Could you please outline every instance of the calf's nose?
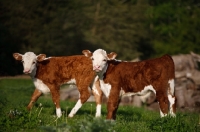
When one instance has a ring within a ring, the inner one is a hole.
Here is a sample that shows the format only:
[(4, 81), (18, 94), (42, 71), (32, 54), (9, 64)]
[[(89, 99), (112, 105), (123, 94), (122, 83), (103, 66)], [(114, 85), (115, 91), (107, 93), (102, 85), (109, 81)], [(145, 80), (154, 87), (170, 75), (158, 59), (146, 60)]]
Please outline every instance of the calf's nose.
[(27, 74), (28, 73), (30, 72), (30, 69), (24, 69), (24, 71), (23, 72)]
[(93, 70), (94, 70), (98, 69), (99, 71), (100, 66), (99, 65), (95, 65), (94, 67), (93, 65)]

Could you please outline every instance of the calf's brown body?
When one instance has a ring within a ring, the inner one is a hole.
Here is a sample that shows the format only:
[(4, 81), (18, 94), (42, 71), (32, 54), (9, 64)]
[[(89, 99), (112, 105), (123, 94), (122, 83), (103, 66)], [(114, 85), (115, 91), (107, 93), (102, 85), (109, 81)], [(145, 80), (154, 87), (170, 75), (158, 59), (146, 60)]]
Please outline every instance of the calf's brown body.
[[(71, 112), (69, 116), (72, 117), (81, 106), (84, 102), (85, 103), (90, 96), (90, 93), (88, 88), (94, 86), (92, 85), (97, 85), (94, 81), (95, 77), (95, 73), (92, 69), (92, 64), (90, 59), (82, 55), (71, 56), (53, 57), (46, 58), (43, 56), (39, 55), (35, 58), (37, 58), (37, 65), (36, 63), (35, 68), (30, 74), (31, 78), (32, 78), (36, 88), (31, 98), (31, 100), (27, 107), (30, 110), (32, 107), (34, 102), (36, 102), (39, 97), (49, 89), (50, 94), (51, 92), (53, 102), (58, 110), (56, 112), (58, 117), (62, 116), (61, 115), (60, 106), (60, 95), (59, 91), (61, 85), (67, 83), (76, 85), (80, 94), (80, 97), (78, 102), (75, 107)], [(16, 60), (29, 61), (27, 60), (22, 60), (22, 55), (18, 53), (13, 54), (13, 55)], [(94, 95), (97, 101), (97, 105), (101, 105), (101, 102), (98, 95), (96, 98), (95, 93)], [(48, 86), (44, 89), (44, 85)], [(25, 67), (24, 65), (24, 69), (28, 69)], [(100, 116), (100, 114), (99, 114), (95, 116)], [(94, 93), (94, 91), (92, 88), (93, 92)], [(30, 70), (25, 70), (28, 71)]]
[[(108, 67), (103, 79), (104, 83), (108, 83), (112, 86), (108, 100), (107, 109), (108, 110), (107, 119), (110, 119), (115, 118), (118, 105), (119, 96), (115, 95), (119, 95), (121, 90), (122, 90), (126, 93), (136, 93), (141, 91), (146, 87), (144, 86), (152, 85), (156, 92), (156, 96), (157, 100), (158, 101), (162, 112), (164, 113), (168, 113), (169, 104), (168, 97), (168, 92), (170, 92), (169, 84), (168, 81), (173, 79), (175, 78), (174, 65), (173, 61), (170, 56), (166, 55), (160, 58), (138, 62), (119, 62), (115, 60), (108, 61)], [(173, 106), (173, 110), (175, 113), (175, 103)], [(174, 94), (171, 93), (173, 96), (174, 98)]]
[(103, 49), (98, 49), (92, 53), (88, 50), (84, 50), (83, 53), (86, 56), (91, 58), (93, 65), (93, 69), (99, 77), (101, 88), (104, 93), (108, 98), (107, 107), (107, 119), (116, 119), (116, 114), (119, 104), (121, 96), (128, 95), (146, 95), (149, 91), (153, 91), (156, 95), (156, 97), (160, 107), (160, 113), (161, 117), (165, 116), (169, 113), (171, 116), (175, 116), (176, 106), (176, 99), (174, 95), (174, 86), (175, 72), (174, 63), (170, 55), (165, 55), (159, 58), (151, 59), (138, 62), (131, 62), (114, 60), (117, 55), (116, 53), (112, 52), (108, 55)]

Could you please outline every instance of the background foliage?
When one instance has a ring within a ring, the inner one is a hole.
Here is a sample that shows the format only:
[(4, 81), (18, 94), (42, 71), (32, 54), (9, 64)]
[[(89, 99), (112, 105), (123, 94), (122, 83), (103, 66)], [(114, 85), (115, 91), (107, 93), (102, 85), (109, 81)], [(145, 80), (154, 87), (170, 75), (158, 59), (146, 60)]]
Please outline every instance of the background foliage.
[(131, 60), (137, 57), (144, 59), (160, 56), (164, 54), (168, 54), (172, 55), (180, 53), (189, 53), (190, 50), (200, 54), (200, 39), (199, 35), (200, 29), (199, 24), (200, 26), (200, 3), (196, 0), (170, 0), (166, 1), (154, 0), (109, 0), (105, 1), (95, 0), (75, 0), (71, 1), (67, 0), (19, 0), (15, 1), (7, 0), (0, 0), (0, 48), (0, 75), (11, 75), (22, 74), (21, 65), (14, 61), (11, 53), (18, 52), (23, 54), (28, 51), (32, 51), (37, 54), (44, 53), (48, 56), (55, 56), (81, 54), (81, 50), (88, 49), (92, 51), (98, 48), (103, 48), (108, 52), (115, 51), (118, 55), (118, 59)]

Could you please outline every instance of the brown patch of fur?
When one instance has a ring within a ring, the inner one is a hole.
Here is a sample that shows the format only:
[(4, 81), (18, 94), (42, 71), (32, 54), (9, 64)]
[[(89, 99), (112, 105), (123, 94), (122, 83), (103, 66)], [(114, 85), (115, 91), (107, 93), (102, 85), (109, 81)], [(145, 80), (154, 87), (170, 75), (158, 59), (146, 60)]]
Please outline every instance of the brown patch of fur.
[(35, 77), (41, 80), (49, 87), (53, 97), (57, 103), (56, 99), (59, 99), (59, 95), (57, 91), (59, 91), (60, 85), (61, 85), (71, 80), (71, 79), (75, 79), (76, 80), (76, 84), (80, 93), (80, 98), (82, 103), (86, 102), (90, 95), (88, 88), (95, 76), (95, 74), (92, 70), (92, 64), (90, 59), (82, 55), (78, 56), (77, 54), (77, 56), (57, 57), (53, 57), (38, 63), (36, 75)]

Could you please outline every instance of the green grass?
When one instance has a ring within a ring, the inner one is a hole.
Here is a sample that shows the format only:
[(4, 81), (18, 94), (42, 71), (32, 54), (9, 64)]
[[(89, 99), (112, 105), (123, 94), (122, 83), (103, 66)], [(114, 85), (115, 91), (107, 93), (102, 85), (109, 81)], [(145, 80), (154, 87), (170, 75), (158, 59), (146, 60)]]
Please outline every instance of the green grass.
[(106, 106), (105, 103), (102, 107), (102, 118), (94, 118), (96, 108), (95, 107), (95, 103), (86, 102), (73, 118), (67, 118), (68, 114), (75, 104), (77, 102), (67, 101), (61, 101), (61, 107), (63, 114), (62, 118), (57, 119), (55, 112), (55, 107), (51, 99), (51, 95), (40, 97), (30, 112), (26, 111), (26, 106), (29, 102), (29, 100), (34, 90), (34, 85), (30, 79), (1, 79), (0, 82), (0, 132), (10, 132), (23, 131), (36, 132), (34, 131), (43, 132), (84, 132), (106, 132), (110, 131), (121, 132), (196, 132), (200, 131), (200, 113), (182, 113), (178, 112), (176, 118), (164, 117), (166, 118), (160, 118), (159, 113), (154, 111), (149, 111), (143, 108), (138, 108), (130, 106), (120, 106), (117, 113), (117, 117), (116, 121), (110, 121), (106, 120)]

